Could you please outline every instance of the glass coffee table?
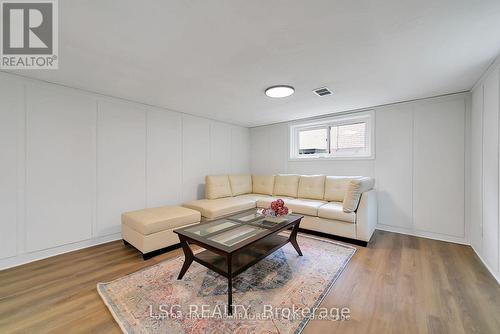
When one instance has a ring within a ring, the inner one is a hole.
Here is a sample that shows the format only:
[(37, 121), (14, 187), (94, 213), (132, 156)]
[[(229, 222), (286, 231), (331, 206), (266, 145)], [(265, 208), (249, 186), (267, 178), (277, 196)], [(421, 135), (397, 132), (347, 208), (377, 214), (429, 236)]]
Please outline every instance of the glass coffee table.
[[(232, 315), (232, 279), (267, 256), (290, 242), (301, 257), (302, 253), (296, 239), (300, 222), (303, 216), (291, 214), (279, 219), (270, 219), (257, 213), (256, 209), (251, 209), (228, 217), (174, 230), (178, 234), (185, 257), (185, 261), (177, 278), (181, 280), (193, 261), (194, 261), (214, 271), (228, 279), (228, 312)], [(194, 244), (206, 249), (194, 255), (189, 244)], [(290, 235), (286, 236), (279, 233), (292, 227)]]

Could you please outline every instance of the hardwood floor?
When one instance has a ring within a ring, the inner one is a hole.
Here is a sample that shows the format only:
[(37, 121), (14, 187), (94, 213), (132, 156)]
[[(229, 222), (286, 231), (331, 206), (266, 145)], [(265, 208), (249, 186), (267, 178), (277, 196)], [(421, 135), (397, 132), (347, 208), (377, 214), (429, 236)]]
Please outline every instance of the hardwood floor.
[[(360, 247), (345, 271), (322, 303), (324, 307), (350, 307), (352, 320), (339, 322), (317, 320), (309, 322), (303, 333), (483, 333), (500, 333), (500, 287), (482, 264), (470, 247), (387, 232), (377, 231), (367, 248)], [(0, 272), (0, 333), (121, 333), (118, 327), (97, 293), (96, 283), (112, 280), (156, 263), (182, 254), (180, 249), (144, 261), (137, 251), (118, 241), (54, 257)]]

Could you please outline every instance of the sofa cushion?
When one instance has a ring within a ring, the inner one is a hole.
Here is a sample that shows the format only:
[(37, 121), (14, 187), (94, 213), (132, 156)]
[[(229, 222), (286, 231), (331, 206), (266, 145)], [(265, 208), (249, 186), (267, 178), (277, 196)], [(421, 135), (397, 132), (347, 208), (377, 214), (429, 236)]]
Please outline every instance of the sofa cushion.
[(317, 216), (318, 212), (318, 208), (327, 203), (326, 201), (306, 199), (298, 198), (300, 199), (294, 199), (284, 200), (287, 207), (294, 213), (302, 214), (310, 216)]
[(356, 214), (353, 212), (343, 212), (343, 202), (330, 202), (323, 205), (318, 209), (318, 216), (321, 218), (336, 220), (352, 223), (356, 223)]
[(273, 194), (274, 184), (274, 175), (268, 176), (256, 175), (252, 175), (252, 186), (253, 188), (252, 193), (257, 194), (271, 195)]
[(300, 175), (276, 175), (275, 178), (273, 196), (284, 196), (297, 198), (298, 186)]
[(373, 189), (375, 182), (374, 178), (366, 177), (362, 177), (360, 178), (351, 180), (347, 189), (345, 197), (343, 201), (343, 210), (346, 212), (352, 212), (356, 210), (358, 206), (362, 193)]
[(358, 176), (327, 176), (325, 181), (325, 185), (324, 200), (329, 201), (336, 201), (341, 202), (344, 200), (345, 194), (349, 185), (349, 183), (352, 179), (361, 178)]
[(252, 193), (252, 179), (251, 175), (229, 175), (229, 179), (231, 188), (232, 196), (235, 196), (243, 194), (247, 194)]
[(298, 193), (298, 197), (300, 198), (313, 199), (317, 199), (322, 200), (324, 197), (325, 180), (325, 176), (321, 175), (301, 175), (299, 180)]
[(255, 201), (255, 202), (261, 199), (265, 199), (270, 198), (270, 196), (261, 194), (256, 194), (252, 193), (250, 194), (246, 194), (235, 196), (238, 198), (243, 198)]
[(257, 200), (256, 205), (259, 208), (270, 208), (271, 203), (274, 201), (278, 199), (282, 199), (285, 203), (286, 206), (287, 201), (291, 200), (293, 198), (281, 196), (271, 196), (273, 197), (268, 196)]
[(216, 199), (221, 198), (228, 197), (232, 196), (231, 188), (228, 176), (226, 175), (209, 175), (205, 177), (205, 197), (208, 199)]
[(132, 229), (144, 235), (148, 235), (154, 233), (194, 223), (200, 222), (200, 212), (187, 208), (176, 206), (162, 206), (164, 207), (151, 208), (124, 213), (122, 215), (122, 223)]
[(183, 206), (200, 212), (203, 217), (210, 219), (214, 219), (237, 212), (249, 209), (255, 208), (255, 201), (248, 199), (237, 197), (230, 197), (226, 198), (221, 198), (212, 200), (206, 199), (192, 201), (187, 203), (183, 204)]
[(272, 202), (278, 199), (282, 199), (287, 207), (294, 213), (303, 214), (313, 216), (317, 216), (317, 212), (318, 208), (327, 203), (326, 201), (305, 199), (299, 199), (287, 197), (272, 196), (274, 197), (270, 197), (257, 200), (257, 207), (262, 208), (269, 208)]

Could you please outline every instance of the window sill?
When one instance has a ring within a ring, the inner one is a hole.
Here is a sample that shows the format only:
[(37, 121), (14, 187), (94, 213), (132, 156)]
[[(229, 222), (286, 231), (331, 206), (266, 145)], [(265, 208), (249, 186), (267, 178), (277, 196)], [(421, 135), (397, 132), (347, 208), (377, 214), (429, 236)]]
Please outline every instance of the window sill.
[(302, 162), (323, 161), (347, 161), (368, 160), (375, 160), (375, 156), (366, 156), (364, 157), (303, 157), (305, 158), (290, 157), (289, 156), (288, 161), (293, 162), (298, 162), (298, 161)]

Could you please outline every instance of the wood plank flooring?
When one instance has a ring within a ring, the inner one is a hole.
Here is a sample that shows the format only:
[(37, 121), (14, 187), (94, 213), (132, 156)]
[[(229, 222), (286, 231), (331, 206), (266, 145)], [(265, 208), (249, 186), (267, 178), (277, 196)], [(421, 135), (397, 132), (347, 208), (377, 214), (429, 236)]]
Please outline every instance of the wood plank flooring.
[[(321, 305), (325, 307), (349, 307), (351, 311), (350, 321), (337, 322), (314, 320), (305, 327), (304, 334), (323, 333), (500, 333), (500, 287), (482, 264), (470, 247), (466, 246), (381, 231), (377, 231), (367, 248), (360, 247), (344, 272)], [(121, 333), (119, 328), (96, 292), (96, 283), (112, 280), (156, 263), (182, 254), (180, 248), (144, 262), (138, 251), (117, 241), (39, 261), (0, 272), (0, 333)]]

